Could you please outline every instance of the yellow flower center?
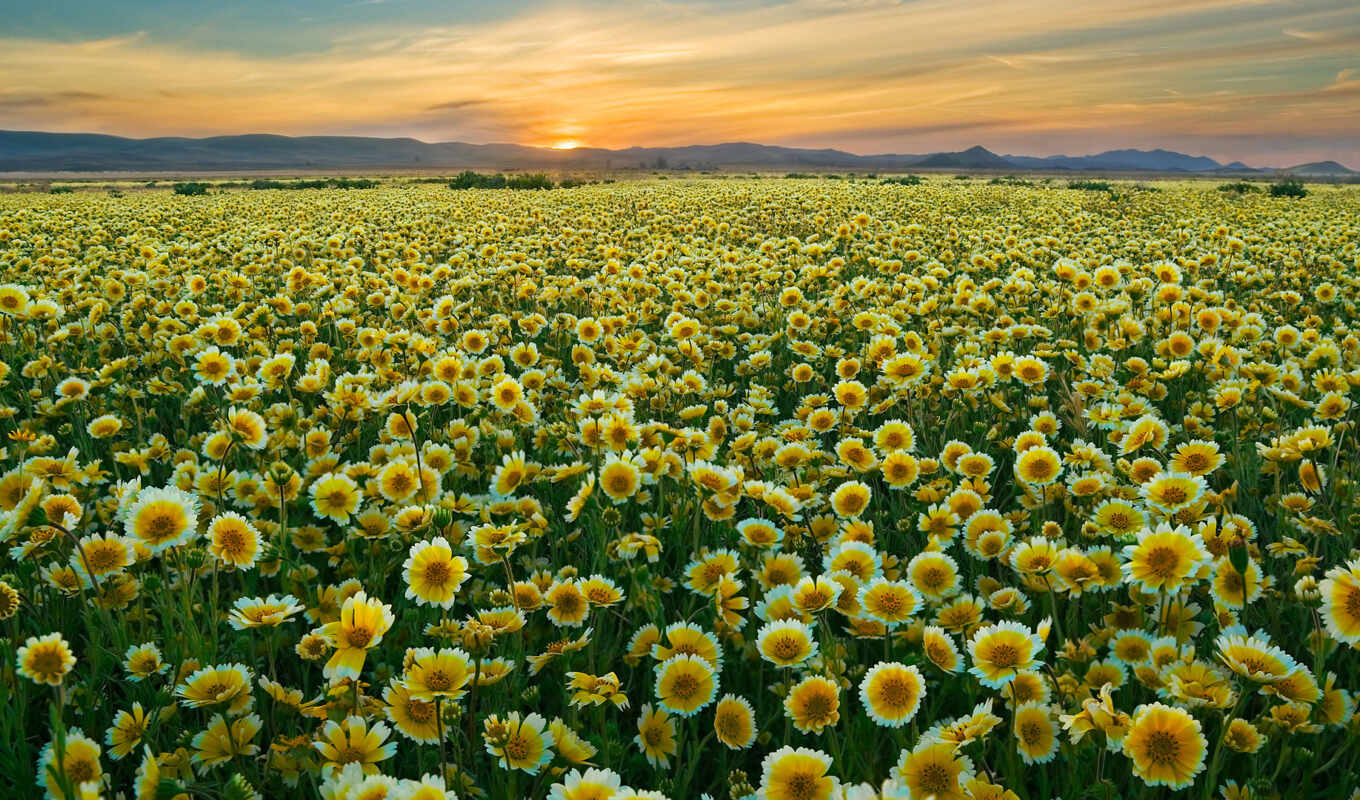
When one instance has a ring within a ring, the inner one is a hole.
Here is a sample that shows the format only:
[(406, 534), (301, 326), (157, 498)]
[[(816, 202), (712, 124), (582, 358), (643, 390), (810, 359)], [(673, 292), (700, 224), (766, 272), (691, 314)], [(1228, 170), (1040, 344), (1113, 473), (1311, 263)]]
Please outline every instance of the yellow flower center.
[(818, 776), (808, 771), (793, 772), (784, 781), (785, 796), (793, 800), (809, 800), (817, 796), (817, 780)]
[(955, 781), (950, 770), (940, 763), (930, 763), (921, 768), (919, 782), (925, 794), (943, 794), (951, 790)]
[(424, 575), (426, 582), (438, 586), (443, 584), (450, 579), (452, 572), (448, 564), (442, 561), (437, 561), (427, 564)]
[(410, 701), (408, 708), (408, 714), (412, 720), (417, 723), (426, 723), (433, 719), (433, 713), (434, 707), (432, 703), (414, 699)]
[(349, 631), (346, 638), (350, 647), (359, 648), (367, 648), (372, 640), (374, 633), (369, 627), (360, 625), (355, 627)]
[(686, 700), (694, 696), (699, 687), (699, 683), (695, 676), (688, 674), (682, 674), (676, 678), (672, 684), (672, 695), (678, 699), (682, 700)]
[(892, 675), (881, 680), (879, 687), (879, 696), (884, 703), (893, 708), (901, 708), (909, 704), (913, 694), (912, 689), (907, 680), (898, 675)]
[(62, 672), (63, 660), (59, 651), (54, 648), (43, 648), (31, 656), (31, 671), (42, 674), (50, 674)]
[(1181, 486), (1177, 484), (1172, 484), (1162, 488), (1160, 492), (1163, 502), (1169, 505), (1179, 505), (1185, 502), (1188, 497), (1186, 490)]
[(1155, 575), (1161, 577), (1169, 577), (1174, 575), (1180, 560), (1176, 551), (1169, 547), (1155, 547), (1147, 554), (1146, 561), (1148, 570)]
[(528, 741), (522, 737), (514, 737), (506, 742), (503, 749), (507, 759), (510, 763), (526, 761), (530, 750)]
[(993, 646), (989, 659), (995, 666), (1002, 667), (1014, 667), (1020, 660), (1020, 654), (1017, 648), (1010, 644), (1004, 643), (1000, 643)]
[(1155, 763), (1164, 764), (1176, 762), (1180, 749), (1180, 743), (1175, 734), (1167, 731), (1152, 731), (1146, 739), (1145, 752), (1148, 758)]

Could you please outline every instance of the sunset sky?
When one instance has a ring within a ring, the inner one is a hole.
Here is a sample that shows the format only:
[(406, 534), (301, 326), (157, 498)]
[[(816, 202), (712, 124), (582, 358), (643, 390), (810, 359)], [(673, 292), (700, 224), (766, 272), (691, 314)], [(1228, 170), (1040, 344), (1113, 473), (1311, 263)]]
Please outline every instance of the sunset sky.
[(46, 0), (8, 7), (0, 32), (0, 128), (108, 133), (131, 136), (255, 133), (411, 136), (425, 140), (623, 147), (748, 141), (875, 153), (918, 153), (983, 145), (999, 153), (1075, 155), (1122, 147), (1157, 147), (1272, 167), (1330, 158), (1360, 169), (1360, 2), (1242, 2), (1206, 0), (1129, 0), (1118, 2), (921, 0), (827, 0), (703, 2), (436, 2), (432, 0), (233, 0), (216, 4), (157, 1)]

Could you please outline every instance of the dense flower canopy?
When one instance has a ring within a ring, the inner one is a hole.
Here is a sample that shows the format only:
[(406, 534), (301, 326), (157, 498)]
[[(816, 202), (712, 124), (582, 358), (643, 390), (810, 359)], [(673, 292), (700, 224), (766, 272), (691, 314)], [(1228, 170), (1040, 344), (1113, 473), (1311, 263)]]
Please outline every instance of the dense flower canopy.
[(1354, 187), (1320, 187), (1299, 201), (1172, 183), (1091, 191), (934, 175), (922, 183), (729, 177), (600, 184), (545, 192), (447, 189), (404, 179), (368, 190), (0, 195), (0, 539), (0, 620), (8, 701), (0, 712), (21, 794), (68, 797), (585, 798), (1111, 797), (1190, 789), (1196, 796), (1263, 797), (1277, 786), (1356, 785), (1360, 607), (1355, 397), (1360, 390), (1360, 199)]

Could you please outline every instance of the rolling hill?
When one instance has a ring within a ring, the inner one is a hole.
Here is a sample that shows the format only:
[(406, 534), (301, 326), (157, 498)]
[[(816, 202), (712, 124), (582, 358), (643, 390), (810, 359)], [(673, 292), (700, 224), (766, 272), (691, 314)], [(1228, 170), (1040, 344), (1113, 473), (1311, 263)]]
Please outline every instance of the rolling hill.
[[(136, 139), (98, 134), (0, 131), (0, 172), (166, 172), (367, 169), (671, 169), (712, 170), (730, 168), (797, 170), (855, 170), (873, 172), (942, 169), (970, 169), (996, 171), (1045, 170), (1243, 173), (1261, 172), (1237, 161), (1225, 166), (1210, 158), (1162, 150), (1113, 150), (1093, 155), (1040, 157), (996, 154), (980, 145), (952, 153), (859, 155), (836, 149), (805, 149), (744, 142), (676, 147), (584, 148), (561, 150), (504, 143), (424, 142), (416, 139), (339, 136), (293, 137), (257, 134), (195, 138), (167, 137)], [(1333, 160), (1291, 167), (1287, 172), (1303, 175), (1347, 176), (1355, 173)]]

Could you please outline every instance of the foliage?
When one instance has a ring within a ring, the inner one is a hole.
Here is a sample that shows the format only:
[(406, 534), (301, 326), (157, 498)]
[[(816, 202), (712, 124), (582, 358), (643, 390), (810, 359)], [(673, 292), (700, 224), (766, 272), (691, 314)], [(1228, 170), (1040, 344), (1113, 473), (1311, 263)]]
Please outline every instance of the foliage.
[(217, 192), (188, 204), (160, 192), (0, 195), (0, 686), (0, 766), (15, 797), (100, 797), (555, 798), (944, 797), (1339, 797), (1360, 782), (1354, 694), (1360, 681), (1360, 460), (1353, 457), (1360, 390), (1360, 195), (1332, 190), (1293, 204), (1181, 182), (1106, 199), (1005, 183), (934, 181), (918, 192), (842, 180), (692, 180), (620, 181), (586, 191), (452, 194), (441, 185), (386, 185), (366, 191)]
[(1068, 189), (1095, 191), (1107, 192), (1113, 194), (1116, 188), (1109, 181), (1090, 179), (1082, 179), (1080, 180), (1069, 180), (1067, 184)]
[(1261, 192), (1261, 188), (1252, 182), (1243, 180), (1234, 182), (1224, 183), (1217, 187), (1218, 191), (1228, 193), (1239, 195), (1255, 194)]
[(1286, 197), (1298, 199), (1308, 196), (1308, 191), (1300, 180), (1294, 178), (1290, 178), (1272, 184), (1269, 189), (1269, 193), (1271, 197)]

